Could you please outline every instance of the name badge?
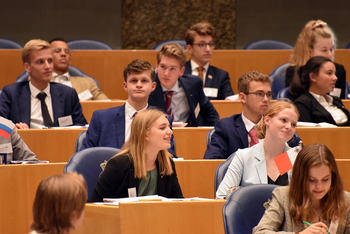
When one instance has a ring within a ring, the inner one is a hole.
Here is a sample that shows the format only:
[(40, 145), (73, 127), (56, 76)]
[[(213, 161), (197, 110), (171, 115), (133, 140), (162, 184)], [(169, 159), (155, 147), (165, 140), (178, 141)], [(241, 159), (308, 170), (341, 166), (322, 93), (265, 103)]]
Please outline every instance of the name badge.
[(340, 97), (341, 93), (341, 89), (339, 88), (334, 88), (332, 92), (330, 92), (330, 95), (338, 97)]
[(203, 90), (206, 96), (209, 97), (217, 97), (218, 93), (218, 89), (216, 88), (212, 88), (204, 87)]
[(85, 101), (93, 98), (93, 96), (89, 90), (84, 90), (86, 91), (81, 92), (78, 96), (81, 101)]
[(128, 191), (129, 198), (130, 197), (137, 197), (136, 190), (136, 189), (134, 186), (133, 188), (129, 188)]
[(73, 123), (71, 115), (67, 116), (58, 118), (59, 125), (60, 127), (64, 127), (68, 126), (73, 125)]
[(199, 114), (200, 110), (200, 106), (199, 103), (198, 103), (195, 109), (195, 118), (197, 118)]
[(11, 143), (4, 143), (6, 144), (1, 144), (0, 147), (0, 153), (12, 153), (13, 151)]
[(331, 234), (336, 234), (338, 226), (338, 222), (340, 221), (337, 220), (333, 222), (332, 220), (328, 229), (328, 232)]

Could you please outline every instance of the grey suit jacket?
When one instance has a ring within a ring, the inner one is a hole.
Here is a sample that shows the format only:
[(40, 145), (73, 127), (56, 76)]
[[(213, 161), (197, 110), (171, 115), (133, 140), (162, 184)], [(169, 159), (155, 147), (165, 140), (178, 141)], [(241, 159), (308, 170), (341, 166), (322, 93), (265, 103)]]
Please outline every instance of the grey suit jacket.
[[(300, 221), (295, 223), (292, 218), (289, 211), (290, 204), (290, 200), (288, 194), (289, 190), (289, 186), (282, 186), (275, 189), (272, 194), (272, 200), (269, 207), (265, 212), (262, 218), (257, 226), (253, 228), (253, 233), (257, 234), (270, 233), (275, 233), (279, 231), (284, 231), (284, 233), (294, 233), (298, 231), (302, 231), (308, 227)], [(347, 225), (347, 228), (339, 224), (336, 234), (350, 233), (349, 220), (350, 222), (350, 210), (348, 209), (344, 217)], [(350, 194), (345, 191), (345, 198), (349, 204), (350, 201)], [(329, 228), (330, 223), (324, 222)]]
[[(243, 149), (239, 149), (236, 153), (236, 156), (232, 160), (229, 166), (224, 178), (220, 184), (218, 189), (216, 193), (216, 198), (224, 198), (231, 187), (236, 186), (246, 186), (254, 184), (268, 184), (267, 173), (265, 156), (263, 144), (264, 139), (257, 144), (251, 147)], [(284, 152), (290, 149), (287, 143), (285, 143)], [(288, 173), (288, 180), (291, 176), (291, 169)]]

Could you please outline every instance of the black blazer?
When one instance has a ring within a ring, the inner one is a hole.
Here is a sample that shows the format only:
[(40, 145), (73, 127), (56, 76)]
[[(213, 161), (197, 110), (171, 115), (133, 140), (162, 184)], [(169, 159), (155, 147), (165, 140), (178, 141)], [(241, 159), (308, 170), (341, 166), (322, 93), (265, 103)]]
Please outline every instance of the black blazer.
[[(134, 167), (128, 156), (125, 154), (113, 158), (109, 160), (104, 170), (101, 174), (95, 186), (92, 194), (90, 200), (92, 202), (102, 202), (104, 198), (121, 198), (128, 197), (128, 188), (132, 188), (135, 187), (137, 192), (139, 187), (140, 179), (134, 177)], [(158, 174), (157, 189), (157, 195), (162, 196), (169, 198), (183, 198), (182, 192), (179, 184), (173, 160), (171, 160), (172, 167), (174, 171), (172, 175), (168, 176), (161, 176), (159, 172), (159, 166), (157, 161)]]
[[(330, 113), (317, 101), (311, 93), (308, 92), (303, 94), (294, 102), (300, 114), (299, 121), (306, 122), (311, 122), (315, 123), (326, 122), (332, 124), (337, 125), (334, 120)], [(343, 111), (346, 115), (348, 118), (348, 122), (343, 125), (348, 126), (349, 126), (350, 120), (349, 122), (350, 118), (349, 112), (344, 106), (340, 98), (333, 96), (333, 104)]]

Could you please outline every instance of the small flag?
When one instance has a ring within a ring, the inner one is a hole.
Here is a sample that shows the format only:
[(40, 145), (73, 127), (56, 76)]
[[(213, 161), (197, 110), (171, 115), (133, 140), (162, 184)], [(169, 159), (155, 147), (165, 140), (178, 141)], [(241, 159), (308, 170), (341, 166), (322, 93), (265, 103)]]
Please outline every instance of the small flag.
[(300, 150), (300, 146), (296, 146), (298, 147), (295, 147), (274, 158), (274, 160), (278, 169), (280, 173), (281, 176), (293, 168), (293, 165), (297, 155)]
[(8, 139), (15, 125), (13, 122), (2, 117), (0, 117), (0, 136), (5, 137), (3, 138)]
[(214, 78), (210, 75), (208, 75), (208, 78), (210, 79)]

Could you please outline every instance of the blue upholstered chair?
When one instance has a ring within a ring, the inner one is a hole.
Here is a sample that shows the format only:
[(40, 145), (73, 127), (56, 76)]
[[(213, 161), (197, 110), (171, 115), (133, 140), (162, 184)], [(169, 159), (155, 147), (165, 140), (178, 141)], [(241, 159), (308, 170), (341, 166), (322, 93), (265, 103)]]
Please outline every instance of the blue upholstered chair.
[(73, 50), (113, 50), (113, 48), (109, 45), (103, 42), (95, 40), (87, 39), (78, 39), (76, 40), (72, 40), (67, 42), (69, 48)]
[[(92, 77), (85, 74), (84, 72), (77, 68), (72, 66), (69, 66), (68, 69), (71, 76), (88, 77), (93, 79), (97, 86), (100, 88), (100, 86), (96, 79)], [(29, 75), (25, 70), (21, 75), (16, 78), (16, 82), (28, 81)]]
[(293, 45), (283, 41), (271, 39), (263, 39), (255, 41), (254, 41), (246, 45), (243, 49), (248, 50), (263, 50), (280, 49), (292, 49), (294, 48)]
[(278, 92), (284, 88), (285, 88), (285, 71), (286, 69), (289, 65), (289, 63), (285, 63), (275, 68), (269, 76), (273, 79), (273, 81), (271, 87), (272, 92), (276, 97), (278, 93)]
[(174, 40), (169, 40), (161, 42), (152, 47), (152, 50), (158, 50), (164, 45), (171, 43), (177, 43), (184, 47), (185, 50), (186, 48), (186, 41), (182, 39), (172, 39)]
[(213, 128), (209, 130), (207, 134), (207, 145), (211, 142), (211, 138), (214, 132), (215, 132), (215, 128)]
[(227, 171), (228, 168), (232, 160), (235, 156), (235, 152), (234, 151), (226, 160), (226, 161), (219, 165), (216, 170), (214, 184), (214, 197), (216, 196), (216, 192)]
[(258, 224), (264, 213), (272, 197), (272, 191), (279, 186), (268, 184), (262, 184), (258, 185), (253, 185), (241, 188), (236, 191), (229, 197), (227, 201), (223, 207), (223, 217), (225, 232), (227, 234), (251, 234), (254, 227)]
[(346, 47), (346, 49), (350, 49), (350, 42)]
[(289, 98), (287, 99), (291, 98), (291, 94), (289, 90), (289, 87), (288, 87), (281, 89), (277, 94), (275, 98), (277, 99), (284, 98)]
[(85, 140), (87, 131), (84, 131), (80, 133), (77, 138), (75, 149), (75, 153), (79, 151)]
[(88, 201), (90, 197), (101, 172), (103, 171), (108, 160), (119, 152), (119, 149), (114, 148), (110, 147), (95, 147), (91, 148), (88, 148), (78, 152), (73, 155), (69, 160), (64, 169), (64, 172), (76, 172), (82, 174), (87, 184), (88, 190)]
[(0, 38), (0, 49), (23, 49), (23, 46), (17, 42), (14, 41), (9, 39), (4, 38)]

